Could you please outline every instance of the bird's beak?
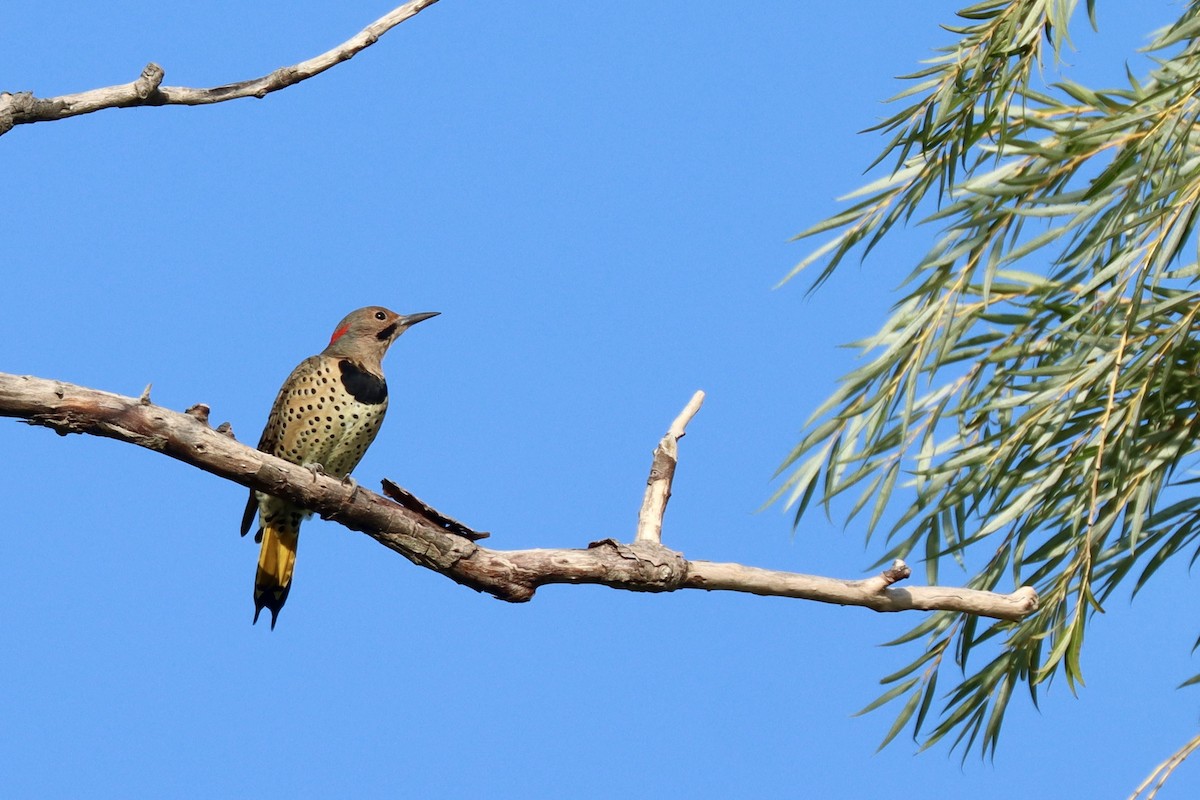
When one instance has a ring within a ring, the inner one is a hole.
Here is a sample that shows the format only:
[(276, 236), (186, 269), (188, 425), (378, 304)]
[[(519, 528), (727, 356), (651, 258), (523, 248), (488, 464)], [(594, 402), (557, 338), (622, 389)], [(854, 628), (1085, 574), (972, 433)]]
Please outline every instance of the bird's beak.
[(441, 312), (422, 312), (418, 313), (402, 316), (400, 320), (401, 326), (406, 329), (420, 322), (439, 315)]

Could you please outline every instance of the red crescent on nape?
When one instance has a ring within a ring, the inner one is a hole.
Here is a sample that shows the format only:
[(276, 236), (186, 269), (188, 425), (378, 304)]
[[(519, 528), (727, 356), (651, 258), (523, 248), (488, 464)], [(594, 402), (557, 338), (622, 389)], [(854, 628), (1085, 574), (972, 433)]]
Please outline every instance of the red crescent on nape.
[(341, 327), (334, 331), (330, 340), (330, 344), (334, 343), (337, 340), (348, 332), (350, 325), (348, 324)]

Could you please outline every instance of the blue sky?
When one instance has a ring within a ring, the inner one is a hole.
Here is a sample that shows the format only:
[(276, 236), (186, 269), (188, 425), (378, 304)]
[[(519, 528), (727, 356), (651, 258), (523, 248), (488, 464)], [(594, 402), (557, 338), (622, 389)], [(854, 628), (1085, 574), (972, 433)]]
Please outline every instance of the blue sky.
[[(443, 314), (406, 334), (386, 359), (392, 404), (381, 434), (355, 474), (367, 487), (388, 476), (446, 512), (492, 534), (495, 548), (576, 547), (601, 537), (631, 538), (653, 444), (696, 388), (709, 396), (685, 439), (663, 540), (691, 557), (857, 578), (882, 550), (815, 514), (793, 536), (789, 515), (763, 505), (804, 420), (856, 360), (841, 344), (874, 331), (931, 231), (905, 232), (861, 267), (850, 265), (811, 298), (800, 282), (771, 288), (807, 251), (788, 237), (835, 209), (882, 143), (858, 132), (881, 117), (899, 76), (947, 40), (954, 3), (477, 3), (443, 0), (344, 65), (270, 98), (199, 108), (129, 109), (19, 128), (0, 139), (5, 245), (0, 368), (135, 395), (152, 382), (154, 401), (178, 410), (202, 401), (244, 441), (255, 442), (278, 385), (298, 360), (320, 350), (343, 314), (367, 303)], [(0, 421), (0, 632), (0, 794), (10, 797), (410, 796), (415, 797), (843, 797), (881, 791), (924, 797), (1122, 797), (1196, 729), (1195, 691), (1172, 688), (1194, 673), (1195, 597), (1183, 567), (1168, 569), (1131, 604), (1119, 596), (1089, 633), (1079, 699), (1057, 682), (1037, 710), (1015, 699), (994, 764), (938, 749), (919, 755), (905, 737), (876, 755), (891, 712), (851, 716), (879, 693), (877, 681), (917, 653), (877, 647), (917, 623), (918, 617), (730, 594), (639, 595), (594, 587), (547, 587), (530, 604), (507, 605), (416, 568), (367, 538), (319, 520), (305, 524), (294, 589), (274, 632), (250, 625), (255, 545), (237, 536), (245, 490), (136, 447)], [(48, 96), (133, 80), (149, 59), (162, 64), (169, 85), (209, 86), (256, 76), (332, 47), (386, 11), (389, 3), (73, 4), (17, 0), (0, 28), (0, 89)], [(1126, 56), (1177, 7), (1146, 3), (1136, 12), (1099, 3), (1100, 37), (1080, 28), (1071, 62), (1084, 79), (1120, 81)], [(1161, 797), (1192, 797), (1200, 790), (1200, 770), (1189, 763)]]

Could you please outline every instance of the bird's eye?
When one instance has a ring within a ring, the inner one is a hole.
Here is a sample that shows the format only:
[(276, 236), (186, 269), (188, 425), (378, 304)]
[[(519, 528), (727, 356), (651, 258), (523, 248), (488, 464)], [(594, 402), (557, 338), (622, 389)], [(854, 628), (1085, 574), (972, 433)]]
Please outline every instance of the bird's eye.
[(386, 319), (386, 314), (381, 311), (377, 311), (374, 315), (377, 320), (382, 321)]

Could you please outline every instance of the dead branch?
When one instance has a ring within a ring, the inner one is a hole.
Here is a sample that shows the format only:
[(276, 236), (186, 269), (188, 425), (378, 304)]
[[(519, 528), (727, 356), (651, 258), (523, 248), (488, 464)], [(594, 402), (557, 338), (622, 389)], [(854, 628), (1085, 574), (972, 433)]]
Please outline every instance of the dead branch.
[(438, 572), (459, 583), (510, 602), (528, 601), (540, 586), (559, 583), (598, 584), (631, 591), (660, 592), (687, 589), (726, 590), (866, 607), (877, 611), (946, 610), (1010, 620), (1021, 619), (1037, 610), (1037, 592), (1026, 586), (1009, 595), (961, 588), (932, 586), (899, 588), (892, 584), (909, 577), (908, 567), (899, 561), (878, 576), (858, 581), (767, 570), (729, 563), (693, 561), (659, 543), (662, 519), (677, 458), (677, 443), (704, 396), (698, 392), (658, 446), (636, 539), (628, 545), (609, 538), (580, 549), (495, 550), (480, 546), (471, 539), (480, 535), (412, 499), (403, 505), (359, 487), (352, 487), (236, 442), (224, 424), (215, 430), (208, 425), (208, 407), (198, 405), (181, 414), (152, 404), (148, 389), (137, 399), (51, 380), (0, 373), (0, 416), (17, 417), (63, 434), (80, 433), (109, 437), (154, 450), (224, 478), (310, 508), (324, 517), (366, 534), (419, 565)]
[(680, 414), (674, 421), (654, 451), (652, 463), (635, 536), (635, 543), (646, 543), (661, 544), (662, 522), (670, 495), (678, 454), (678, 440), (685, 435), (687, 425), (699, 410), (704, 400), (704, 393), (698, 390)]
[(209, 88), (161, 86), (165, 71), (158, 64), (149, 63), (134, 82), (50, 98), (37, 98), (30, 92), (0, 92), (0, 136), (20, 124), (58, 120), (111, 108), (172, 105), (203, 105), (247, 97), (263, 98), (268, 94), (299, 83), (351, 58), (377, 41), (382, 35), (438, 0), (414, 0), (392, 10), (345, 42), (319, 55), (295, 65), (282, 67), (264, 76), (226, 85)]

